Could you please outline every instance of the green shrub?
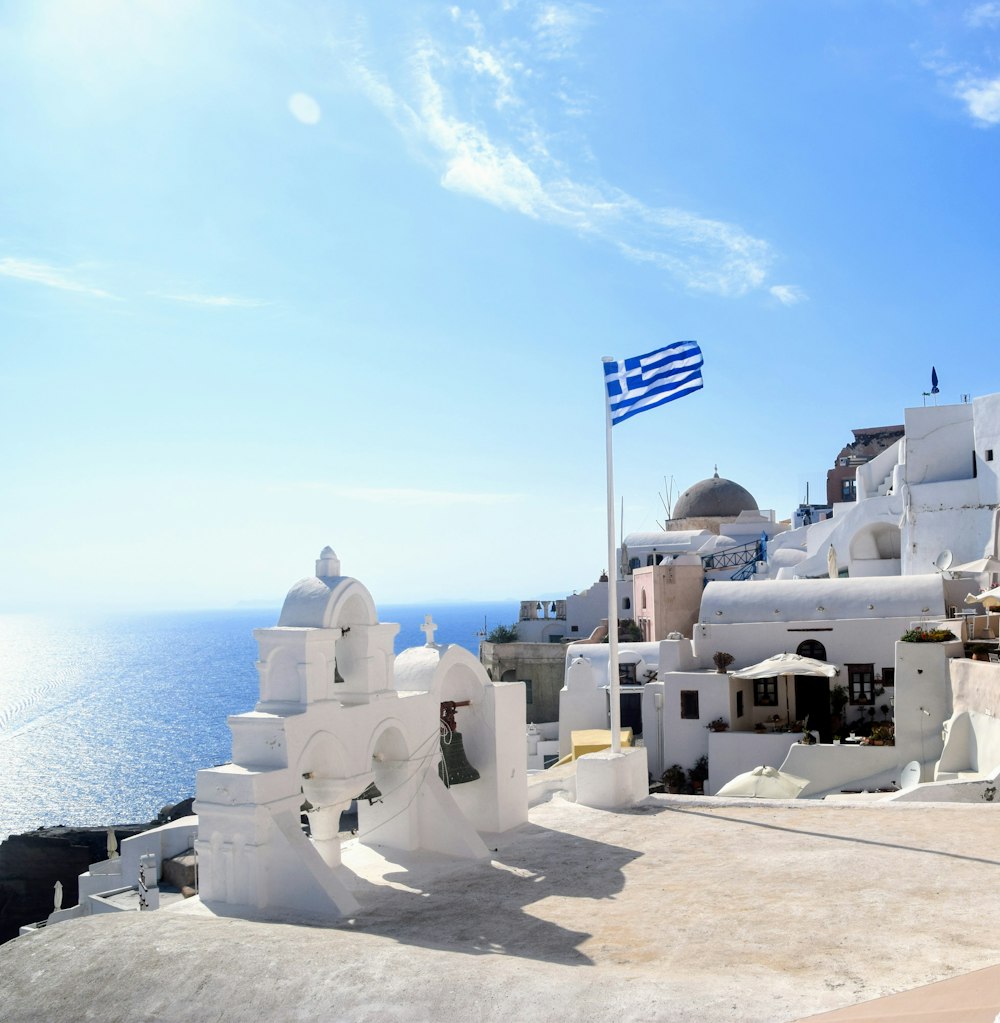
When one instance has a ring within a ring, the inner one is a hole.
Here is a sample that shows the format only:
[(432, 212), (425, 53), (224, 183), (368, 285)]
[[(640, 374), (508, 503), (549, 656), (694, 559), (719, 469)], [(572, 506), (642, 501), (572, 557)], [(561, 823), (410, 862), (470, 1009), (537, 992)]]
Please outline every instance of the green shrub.
[(497, 625), (488, 634), (486, 638), (486, 642), (497, 644), (511, 643), (517, 641), (517, 629), (516, 625)]

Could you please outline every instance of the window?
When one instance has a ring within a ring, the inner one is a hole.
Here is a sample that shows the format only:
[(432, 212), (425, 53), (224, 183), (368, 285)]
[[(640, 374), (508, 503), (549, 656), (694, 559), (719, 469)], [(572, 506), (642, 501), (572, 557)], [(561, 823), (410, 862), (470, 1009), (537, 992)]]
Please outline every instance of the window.
[(985, 454), (985, 461), (993, 461), (993, 449), (986, 449)]
[(841, 497), (843, 501), (854, 501), (856, 496), (856, 479), (842, 479), (841, 486)]
[(619, 663), (619, 679), (620, 685), (637, 685), (636, 667), (636, 663)]
[(894, 687), (894, 667), (882, 667), (882, 683), (884, 687)]
[(849, 683), (849, 698), (852, 705), (868, 706), (874, 704), (874, 672), (872, 664), (847, 664), (847, 668)]
[(802, 656), (822, 661), (826, 661), (826, 652), (825, 647), (820, 641), (810, 639), (804, 641), (798, 645), (796, 653)]
[(758, 707), (764, 706), (765, 707), (778, 705), (778, 688), (777, 678), (764, 679), (754, 680), (754, 705)]
[(631, 601), (629, 597), (624, 597), (622, 600), (622, 606), (623, 610), (631, 610)]
[(646, 592), (644, 588), (641, 592), (641, 598), (640, 605), (642, 610), (646, 610), (647, 606)]
[(680, 690), (680, 706), (682, 719), (699, 719), (699, 692), (696, 690)]
[(739, 718), (744, 715), (744, 702), (742, 689), (736, 692), (736, 717)]
[(637, 568), (641, 567), (641, 559), (637, 557), (634, 557), (629, 559), (629, 567), (631, 571)]
[(579, 626), (577, 625), (572, 625), (570, 631), (573, 633), (578, 633), (579, 631)]
[(533, 704), (532, 680), (523, 680), (525, 686), (526, 704)]

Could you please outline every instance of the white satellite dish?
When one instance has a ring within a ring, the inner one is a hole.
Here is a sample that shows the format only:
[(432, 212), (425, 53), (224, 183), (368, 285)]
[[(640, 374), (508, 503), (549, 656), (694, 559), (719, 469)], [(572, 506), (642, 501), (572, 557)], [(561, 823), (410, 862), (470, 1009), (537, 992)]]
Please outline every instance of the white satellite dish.
[(942, 573), (948, 570), (953, 562), (954, 558), (953, 552), (949, 549), (944, 549), (938, 555), (934, 562), (935, 567)]
[(920, 764), (916, 761), (911, 761), (902, 769), (901, 776), (901, 788), (903, 791), (914, 788), (920, 782), (921, 776), (921, 771)]

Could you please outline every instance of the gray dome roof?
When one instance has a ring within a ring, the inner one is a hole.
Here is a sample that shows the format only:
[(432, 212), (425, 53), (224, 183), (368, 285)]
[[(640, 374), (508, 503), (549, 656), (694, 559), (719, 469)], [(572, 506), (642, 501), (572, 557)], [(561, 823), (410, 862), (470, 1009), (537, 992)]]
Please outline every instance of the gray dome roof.
[(745, 510), (758, 511), (758, 506), (755, 499), (745, 488), (730, 480), (721, 478), (716, 471), (712, 478), (700, 481), (682, 493), (674, 506), (672, 518), (676, 520), (690, 518), (717, 517), (735, 517)]

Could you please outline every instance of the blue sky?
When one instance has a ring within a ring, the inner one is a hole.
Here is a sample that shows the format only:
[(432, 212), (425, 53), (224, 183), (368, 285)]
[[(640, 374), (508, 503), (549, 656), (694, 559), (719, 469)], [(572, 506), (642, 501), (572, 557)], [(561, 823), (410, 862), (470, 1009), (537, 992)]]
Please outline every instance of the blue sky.
[(2, 435), (0, 606), (12, 610), (67, 604), (185, 607), (279, 598), (328, 542), (381, 602), (533, 596), (585, 588), (606, 565), (602, 356), (633, 356), (674, 340), (697, 338), (705, 355), (705, 390), (615, 428), (616, 481), (627, 531), (655, 527), (667, 478), (681, 490), (719, 469), (785, 518), (806, 493), (823, 495), (826, 469), (854, 427), (901, 422), (904, 407), (921, 404), (935, 364), (943, 403), (999, 389), (1000, 2), (936, 3), (895, 0), (682, 0), (611, 4), (510, 1), (487, 5), (40, 0), (0, 8), (0, 427)]

